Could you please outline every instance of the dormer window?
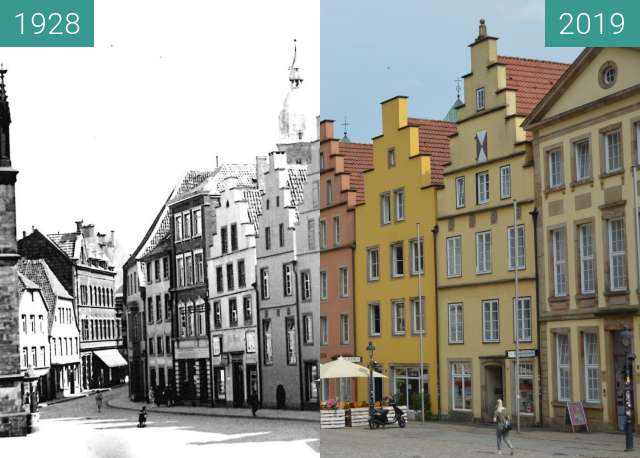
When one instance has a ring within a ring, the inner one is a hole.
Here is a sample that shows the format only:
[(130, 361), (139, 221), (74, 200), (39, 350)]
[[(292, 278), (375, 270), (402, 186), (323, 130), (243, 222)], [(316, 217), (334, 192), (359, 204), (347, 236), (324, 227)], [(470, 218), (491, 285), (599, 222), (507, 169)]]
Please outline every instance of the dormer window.
[(483, 86), (482, 88), (480, 88), (476, 89), (476, 111), (480, 111), (485, 109), (485, 90)]

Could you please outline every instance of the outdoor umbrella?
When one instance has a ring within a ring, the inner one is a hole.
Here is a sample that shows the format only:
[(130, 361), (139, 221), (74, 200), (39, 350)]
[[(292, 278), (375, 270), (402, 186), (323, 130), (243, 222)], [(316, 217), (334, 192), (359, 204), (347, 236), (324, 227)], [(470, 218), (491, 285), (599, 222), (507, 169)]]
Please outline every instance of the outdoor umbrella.
[[(339, 357), (338, 359), (321, 365), (320, 370), (320, 379), (345, 378), (369, 378), (369, 369), (363, 366), (351, 362)], [(373, 370), (373, 378), (387, 378), (386, 376)]]

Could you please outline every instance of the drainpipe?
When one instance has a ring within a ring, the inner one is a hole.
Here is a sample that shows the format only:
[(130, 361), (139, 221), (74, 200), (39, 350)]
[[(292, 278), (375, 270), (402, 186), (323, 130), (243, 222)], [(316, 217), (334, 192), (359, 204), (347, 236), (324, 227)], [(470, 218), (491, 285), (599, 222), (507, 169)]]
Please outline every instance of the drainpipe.
[[(352, 302), (351, 311), (352, 317), (351, 324), (353, 331), (353, 339), (352, 343), (353, 349), (353, 356), (356, 356), (358, 352), (356, 346), (357, 342), (356, 333), (356, 298), (355, 275), (355, 254), (356, 242), (354, 241), (351, 248), (351, 282)], [(355, 402), (355, 399), (357, 399), (358, 389), (358, 384), (356, 381), (354, 393), (352, 395), (352, 402)], [(355, 233), (355, 213), (354, 215), (354, 235)], [(350, 380), (350, 384), (351, 382), (353, 388), (353, 381)]]
[(633, 171), (633, 178), (634, 200), (634, 210), (635, 216), (634, 220), (635, 224), (636, 240), (636, 264), (637, 274), (638, 288), (640, 288), (640, 227), (640, 217), (638, 213), (638, 197), (637, 174), (637, 170), (638, 166), (634, 165), (632, 169)]
[(535, 208), (530, 213), (533, 221), (534, 237), (535, 276), (536, 280), (536, 288), (535, 292), (536, 302), (537, 332), (537, 343), (539, 367), (538, 376), (538, 390), (540, 417), (539, 424), (542, 429), (543, 425), (543, 409), (542, 376), (542, 370), (540, 356), (540, 337), (541, 339), (540, 322), (539, 282), (538, 267), (538, 230), (537, 223), (539, 214), (537, 208)]
[(304, 388), (303, 383), (304, 379), (303, 376), (301, 344), (301, 325), (304, 325), (301, 321), (298, 280), (297, 259), (292, 262), (293, 274), (295, 281), (295, 294), (296, 300), (295, 304), (296, 308), (297, 329), (298, 357), (299, 381), (300, 399), (301, 403), (300, 406), (300, 410), (304, 410)]
[(262, 405), (263, 394), (262, 377), (262, 366), (261, 368), (262, 361), (261, 330), (260, 313), (260, 296), (258, 284), (259, 273), (257, 263), (255, 269), (256, 273), (255, 277), (256, 281), (252, 285), (255, 292), (256, 302), (256, 311), (255, 315), (256, 323), (257, 350), (256, 354), (257, 358), (256, 368), (258, 377), (258, 391), (260, 406)]
[(438, 276), (437, 244), (437, 237), (439, 230), (438, 225), (435, 225), (432, 230), (433, 238), (433, 253), (434, 265), (435, 287), (435, 295), (436, 305), (435, 309), (436, 329), (436, 359), (437, 363), (436, 368), (436, 375), (437, 379), (435, 385), (436, 389), (438, 390), (437, 395), (437, 403), (438, 417), (442, 416), (441, 409), (440, 382), (440, 356), (439, 331), (440, 327), (439, 322), (439, 307)]

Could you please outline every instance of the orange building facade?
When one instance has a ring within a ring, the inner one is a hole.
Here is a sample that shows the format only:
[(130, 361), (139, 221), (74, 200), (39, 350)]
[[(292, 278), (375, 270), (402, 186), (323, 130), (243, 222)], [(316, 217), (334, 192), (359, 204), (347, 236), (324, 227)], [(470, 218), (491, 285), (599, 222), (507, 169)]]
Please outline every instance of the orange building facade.
[[(355, 205), (364, 200), (364, 180), (361, 172), (372, 168), (372, 144), (350, 143), (346, 137), (341, 140), (334, 138), (334, 121), (326, 120), (320, 123), (320, 170), (321, 174), (319, 194), (320, 207), (319, 242), (321, 252), (320, 293), (320, 359), (323, 364), (341, 356), (360, 363), (355, 347), (355, 318), (354, 314), (355, 292), (353, 274), (354, 270), (353, 257), (355, 246)], [(321, 395), (321, 400), (336, 399), (343, 401), (354, 401), (356, 397), (356, 383), (350, 379), (323, 380)]]

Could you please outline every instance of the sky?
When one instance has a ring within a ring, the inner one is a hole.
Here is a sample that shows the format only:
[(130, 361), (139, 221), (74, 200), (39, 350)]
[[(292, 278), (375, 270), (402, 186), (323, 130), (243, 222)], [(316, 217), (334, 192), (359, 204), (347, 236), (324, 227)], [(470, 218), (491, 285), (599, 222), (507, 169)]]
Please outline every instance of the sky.
[(278, 116), (289, 87), (288, 71), (293, 55), (293, 39), (297, 38), (299, 62), (313, 115), (319, 114), (319, 0), (248, 0), (241, 2), (206, 2), (199, 0), (95, 0), (95, 47), (82, 49), (26, 48), (0, 48), (0, 60), (9, 70), (6, 80), (12, 115), (11, 138), (13, 167), (19, 170), (16, 192), (18, 235), (34, 227), (44, 233), (73, 232), (77, 220), (95, 224), (96, 230), (108, 234), (112, 229), (126, 255), (134, 251), (174, 186), (188, 169), (213, 170), (216, 154), (223, 163), (255, 163), (255, 157), (276, 149), (278, 138)]
[(489, 35), (498, 37), (498, 54), (557, 61), (570, 63), (582, 50), (577, 48), (544, 48), (544, 0), (449, 0), (445, 2), (432, 0), (321, 0), (321, 119), (334, 119), (336, 136), (342, 136), (345, 115), (348, 123), (348, 136), (352, 141), (371, 142), (371, 138), (381, 133), (380, 102), (397, 95), (408, 96), (410, 116), (442, 120), (456, 100), (456, 79), (470, 71), (470, 52), (468, 45), (477, 37), (480, 18), (485, 18)]

